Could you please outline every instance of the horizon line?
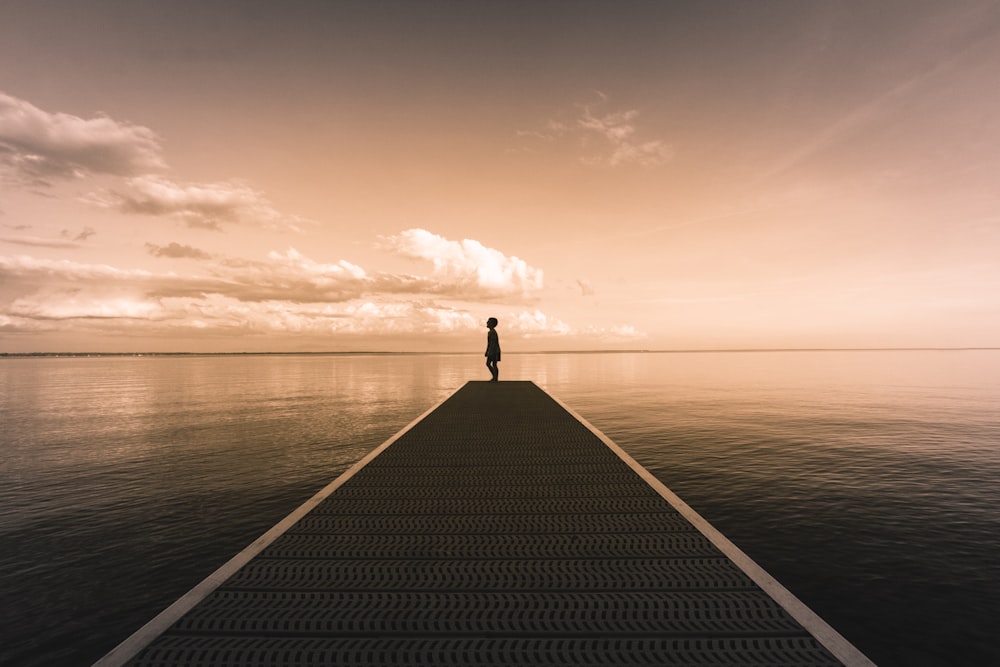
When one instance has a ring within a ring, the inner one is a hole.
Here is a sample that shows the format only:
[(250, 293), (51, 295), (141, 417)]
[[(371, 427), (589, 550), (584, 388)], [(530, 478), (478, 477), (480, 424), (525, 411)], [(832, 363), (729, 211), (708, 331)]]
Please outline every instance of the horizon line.
[[(573, 350), (543, 350), (508, 352), (508, 355), (548, 354), (686, 354), (711, 353), (817, 352), (930, 351), (1000, 351), (1000, 346), (959, 346), (953, 347), (921, 346), (917, 347), (800, 347), (758, 348), (678, 348), (656, 349), (595, 349)], [(311, 356), (382, 356), (453, 355), (457, 356), (474, 355), (479, 356), (478, 352), (354, 350), (350, 351), (236, 351), (230, 352), (208, 351), (203, 352), (189, 351), (83, 352), (0, 352), (0, 358), (49, 357), (156, 356)]]

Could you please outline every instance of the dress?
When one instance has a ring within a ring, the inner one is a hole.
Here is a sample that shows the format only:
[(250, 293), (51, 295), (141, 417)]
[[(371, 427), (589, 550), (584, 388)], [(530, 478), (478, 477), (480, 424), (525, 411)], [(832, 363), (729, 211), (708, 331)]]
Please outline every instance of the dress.
[(495, 361), (501, 361), (501, 352), (498, 335), (495, 329), (491, 329), (488, 331), (487, 346), (485, 355), (488, 360)]

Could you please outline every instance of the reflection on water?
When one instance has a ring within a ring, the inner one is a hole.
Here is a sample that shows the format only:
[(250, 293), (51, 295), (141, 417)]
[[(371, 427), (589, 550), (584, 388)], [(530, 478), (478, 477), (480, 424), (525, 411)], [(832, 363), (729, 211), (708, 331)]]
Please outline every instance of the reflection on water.
[(1000, 352), (860, 352), (856, 353), (794, 353), (638, 355), (616, 375), (611, 357), (580, 358), (580, 373), (594, 380), (592, 385), (575, 378), (549, 388), (605, 432), (882, 665), (975, 665), (1000, 663), (993, 620), (1000, 614), (1000, 489)]
[(456, 387), (461, 366), (443, 357), (206, 356), (39, 359), (10, 359), (0, 362), (0, 407), (4, 429), (0, 497), (0, 628), (0, 664), (83, 664), (92, 661), (405, 424)]
[[(996, 352), (788, 352), (784, 353), (504, 355), (501, 379), (531, 379), (551, 391), (616, 441), (881, 665), (987, 664), (1000, 662), (992, 625), (1000, 610), (1000, 523), (996, 479), (1000, 471), (1000, 353)], [(0, 504), (0, 664), (85, 664), (99, 656), (389, 436), (466, 381), (488, 377), (479, 355), (308, 355), (0, 360), (0, 417), (3, 423)]]

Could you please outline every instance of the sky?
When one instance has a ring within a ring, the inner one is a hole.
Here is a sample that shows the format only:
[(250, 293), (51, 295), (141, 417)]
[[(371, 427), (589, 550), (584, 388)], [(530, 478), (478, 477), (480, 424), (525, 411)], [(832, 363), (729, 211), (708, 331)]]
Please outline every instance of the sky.
[(0, 5), (0, 352), (111, 352), (484, 351), (486, 320), (495, 315), (504, 352), (550, 350), (1000, 346), (1000, 2), (871, 1), (398, 2), (8, 0)]

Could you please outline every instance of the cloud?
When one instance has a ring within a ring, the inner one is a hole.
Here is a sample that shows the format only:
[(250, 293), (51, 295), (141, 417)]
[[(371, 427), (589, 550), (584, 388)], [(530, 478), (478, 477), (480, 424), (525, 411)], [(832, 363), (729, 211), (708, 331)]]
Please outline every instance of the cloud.
[[(292, 331), (293, 321), (299, 321), (307, 315), (349, 317), (348, 305), (371, 290), (371, 284), (359, 269), (348, 263), (325, 265), (304, 258), (293, 250), (283, 254), (274, 253), (266, 262), (222, 262), (206, 274), (159, 273), (135, 269), (122, 269), (107, 265), (35, 258), (30, 256), (0, 257), (0, 315), (20, 323), (22, 330), (31, 330), (56, 320), (121, 320), (120, 325), (131, 328), (138, 326), (154, 331), (162, 322), (177, 327), (249, 327), (264, 331), (263, 318), (282, 312), (282, 319)], [(166, 253), (183, 254), (195, 249), (166, 246)], [(145, 319), (143, 325), (124, 320)], [(153, 246), (152, 252), (163, 250), (161, 246)]]
[(21, 279), (35, 279), (42, 278), (57, 281), (62, 280), (72, 284), (81, 281), (144, 281), (153, 278), (157, 275), (141, 269), (121, 269), (105, 264), (89, 264), (66, 260), (41, 259), (25, 255), (16, 256), (0, 256), (0, 275), (6, 284)]
[(647, 334), (630, 325), (617, 325), (609, 327), (588, 326), (581, 328), (574, 327), (559, 319), (546, 314), (538, 309), (521, 311), (507, 316), (501, 323), (502, 328), (516, 333), (525, 338), (577, 338), (582, 337), (610, 342), (627, 342), (646, 338)]
[(648, 334), (631, 325), (616, 325), (609, 327), (586, 327), (580, 333), (589, 337), (593, 337), (610, 342), (628, 342), (647, 338)]
[[(93, 228), (86, 227), (75, 235), (67, 229), (62, 230), (58, 238), (48, 238), (24, 234), (5, 236), (0, 236), (0, 242), (17, 245), (33, 247), (58, 248), (78, 248), (92, 236), (97, 233)], [(31, 229), (30, 225), (4, 225), (2, 226), (19, 232)]]
[(35, 186), (51, 186), (52, 180), (79, 178), (89, 173), (128, 176), (154, 171), (165, 167), (159, 137), (149, 128), (115, 120), (103, 115), (88, 119), (65, 113), (49, 113), (22, 99), (0, 92), (0, 166), (12, 173), (17, 181)]
[(145, 175), (131, 178), (126, 181), (127, 189), (123, 191), (105, 190), (93, 193), (86, 199), (89, 203), (124, 213), (173, 218), (192, 228), (220, 230), (227, 225), (251, 225), (270, 229), (300, 231), (302, 226), (309, 223), (306, 219), (279, 213), (260, 191), (236, 181), (202, 184), (182, 184), (162, 177)]
[(422, 334), (427, 333), (439, 334), (460, 333), (478, 331), (481, 327), (480, 322), (472, 314), (465, 310), (434, 303), (367, 300), (347, 305), (339, 314), (339, 321), (327, 324), (330, 328), (341, 333), (376, 335)]
[(584, 164), (597, 167), (617, 167), (631, 164), (649, 168), (665, 164), (673, 158), (675, 152), (672, 146), (665, 142), (657, 139), (641, 141), (634, 139), (637, 132), (636, 120), (641, 113), (635, 109), (599, 113), (596, 109), (606, 104), (609, 97), (598, 91), (599, 100), (595, 103), (578, 104), (579, 114), (568, 122), (550, 119), (542, 130), (523, 130), (517, 132), (518, 137), (530, 140), (551, 143), (563, 138), (572, 138), (584, 147), (586, 154), (579, 158)]
[(431, 262), (433, 268), (431, 278), (436, 283), (427, 288), (434, 293), (446, 293), (456, 298), (462, 297), (492, 299), (503, 297), (526, 297), (543, 287), (543, 271), (530, 266), (523, 260), (515, 256), (508, 256), (473, 239), (450, 240), (423, 229), (413, 228), (384, 239), (384, 246), (403, 256)]
[(25, 288), (49, 287), (63, 289), (129, 292), (154, 298), (202, 296), (206, 294), (216, 294), (246, 302), (279, 301), (326, 304), (344, 302), (374, 295), (407, 297), (444, 291), (440, 282), (415, 276), (378, 273), (371, 275), (363, 268), (345, 260), (319, 263), (291, 247), (283, 252), (271, 251), (264, 260), (255, 261), (216, 256), (196, 248), (176, 243), (165, 245), (147, 244), (147, 251), (157, 257), (198, 259), (204, 262), (202, 272), (156, 272), (140, 269), (123, 269), (108, 265), (31, 257), (27, 255), (0, 256), (0, 278), (5, 286), (19, 285)]
[(147, 242), (146, 247), (149, 253), (156, 257), (181, 258), (189, 258), (201, 260), (211, 259), (212, 255), (204, 251), (193, 247), (172, 242), (166, 246), (162, 246)]
[[(319, 262), (290, 247), (255, 261), (217, 255), (174, 242), (166, 245), (146, 244), (149, 254), (167, 259), (196, 259), (183, 273), (153, 271), (26, 256), (0, 256), (0, 329), (9, 332), (46, 331), (164, 335), (290, 334), (363, 336), (470, 335), (482, 332), (485, 315), (497, 315), (509, 336), (538, 339), (590, 335), (623, 337), (624, 333), (578, 329), (539, 309), (514, 305), (525, 293), (542, 288), (542, 271), (473, 240), (452, 241), (424, 230), (410, 229), (383, 241), (401, 254), (431, 262), (431, 276), (371, 272), (346, 260)], [(479, 305), (473, 310), (463, 301), (490, 301), (489, 314)], [(498, 295), (508, 295), (498, 304)]]
[(70, 239), (74, 242), (84, 242), (92, 236), (96, 234), (96, 230), (90, 227), (86, 227), (74, 236), (70, 231), (66, 229), (62, 230), (61, 235), (63, 238)]
[[(482, 318), (466, 309), (433, 302), (410, 301), (379, 297), (336, 304), (304, 303), (277, 300), (248, 302), (223, 294), (150, 298), (69, 290), (53, 290), (18, 298), (0, 313), (0, 328), (9, 331), (77, 330), (135, 335), (175, 335), (184, 332), (201, 335), (255, 335), (334, 336), (359, 337), (368, 346), (374, 337), (459, 336), (472, 338), (483, 332)], [(566, 324), (537, 310), (516, 312), (503, 316), (506, 335), (520, 335), (524, 337), (565, 336), (573, 333)]]
[(20, 236), (6, 236), (0, 237), (0, 242), (17, 245), (33, 247), (60, 248), (78, 248), (81, 244), (77, 241), (64, 238), (53, 239), (27, 235)]
[(359, 298), (369, 294), (385, 292), (407, 292), (399, 286), (405, 281), (381, 280), (377, 277), (370, 277), (363, 269), (344, 260), (332, 263), (317, 262), (290, 248), (285, 253), (271, 252), (265, 260), (253, 261), (213, 256), (203, 257), (197, 249), (172, 244), (165, 247), (147, 246), (149, 252), (162, 257), (186, 257), (198, 259), (216, 259), (215, 263), (208, 266), (208, 274), (176, 276), (171, 274), (147, 282), (146, 290), (153, 297), (184, 297), (216, 294), (246, 302), (285, 301), (300, 303), (337, 303)]
[(132, 297), (85, 293), (72, 290), (64, 290), (46, 293), (43, 298), (32, 297), (16, 299), (10, 306), (7, 315), (24, 320), (43, 320), (102, 319), (110, 320), (151, 319), (157, 315), (159, 308), (157, 303), (144, 299)]
[(361, 268), (345, 260), (329, 263), (318, 262), (303, 255), (293, 247), (283, 253), (274, 251), (269, 253), (266, 261), (250, 262), (239, 260), (227, 260), (216, 270), (220, 283), (214, 287), (218, 293), (233, 296), (244, 301), (293, 301), (299, 303), (317, 303), (342, 302), (358, 298), (384, 288)]
[[(966, 80), (960, 73), (963, 69), (975, 72), (975, 65), (990, 57), (980, 51), (982, 47), (993, 48), (996, 43), (996, 30), (983, 27), (995, 24), (995, 2), (972, 3), (961, 11), (949, 14), (946, 21), (927, 22), (924, 30), (917, 33), (920, 52), (928, 57), (912, 60), (917, 69), (902, 69), (907, 73), (898, 80), (889, 80), (869, 97), (830, 118), (830, 122), (809, 132), (805, 140), (779, 156), (772, 165), (760, 171), (754, 183), (760, 183), (791, 171), (818, 155), (866, 132), (876, 131), (887, 123), (893, 123), (892, 133), (901, 134), (900, 124), (911, 118), (917, 118), (928, 103), (913, 104), (918, 95), (944, 96), (933, 104), (934, 112), (941, 122), (947, 122), (947, 108), (942, 99), (957, 101), (964, 113), (971, 106), (965, 102), (980, 93), (981, 85), (976, 78), (973, 91), (956, 90), (952, 88)], [(982, 143), (985, 139), (978, 128), (975, 140)], [(891, 72), (897, 69), (886, 64), (881, 70)], [(943, 135), (934, 138), (938, 142), (946, 140)], [(872, 152), (868, 145), (867, 162)]]
[[(636, 143), (632, 139), (636, 132), (635, 119), (640, 115), (638, 110), (628, 110), (595, 115), (592, 104), (582, 106), (583, 110), (581, 117), (577, 119), (577, 126), (584, 131), (603, 137), (608, 147), (606, 151), (582, 158), (585, 163), (594, 165), (615, 167), (627, 164), (635, 164), (645, 167), (654, 167), (665, 163), (673, 157), (674, 151), (671, 146), (660, 140), (652, 140)], [(603, 93), (598, 93), (601, 99), (598, 105), (606, 104), (607, 98)]]
[(572, 328), (564, 322), (556, 318), (551, 317), (537, 309), (530, 311), (523, 311), (515, 315), (511, 321), (509, 317), (505, 319), (503, 327), (518, 332), (527, 337), (546, 335), (565, 336), (572, 333)]
[(340, 303), (375, 294), (411, 295), (432, 292), (437, 283), (415, 277), (384, 274), (369, 276), (364, 269), (345, 260), (329, 263), (317, 262), (290, 248), (285, 252), (271, 252), (265, 260), (257, 261), (202, 255), (200, 250), (175, 243), (163, 246), (148, 243), (147, 251), (156, 256), (172, 258), (216, 259), (215, 263), (206, 265), (204, 272), (160, 273), (136, 269), (122, 269), (103, 264), (90, 264), (64, 260), (41, 259), (28, 256), (0, 256), (0, 278), (6, 287), (17, 285), (28, 291), (39, 286), (95, 291), (102, 294), (124, 292), (154, 299), (197, 297), (213, 294), (246, 302), (285, 301), (299, 303)]
[[(7, 331), (72, 330), (76, 328), (123, 333), (169, 334), (178, 331), (305, 334), (330, 335), (468, 334), (482, 330), (482, 317), (462, 307), (434, 302), (409, 293), (406, 281), (370, 275), (350, 262), (320, 263), (290, 249), (283, 253), (272, 253), (262, 262), (231, 261), (218, 265), (216, 275), (198, 277), (23, 256), (0, 258), (0, 322)], [(504, 316), (509, 331), (533, 335), (566, 333), (566, 325), (535, 310)], [(388, 286), (400, 291), (378, 292)], [(172, 247), (153, 246), (151, 252)], [(178, 255), (189, 252), (180, 245)]]
[(82, 199), (87, 203), (127, 214), (171, 218), (193, 228), (219, 230), (232, 225), (246, 225), (281, 231), (298, 231), (312, 222), (298, 216), (284, 214), (275, 209), (262, 192), (236, 180), (210, 183), (182, 183), (153, 173), (166, 168), (159, 137), (149, 128), (118, 121), (103, 115), (88, 119), (64, 113), (48, 113), (24, 100), (0, 92), (0, 175), (4, 172), (18, 184), (40, 187), (51, 187), (53, 181), (80, 178), (93, 174), (104, 174), (126, 178), (123, 185), (93, 192)]
[(583, 129), (595, 132), (603, 136), (612, 143), (617, 144), (624, 142), (635, 133), (635, 128), (632, 122), (638, 115), (638, 110), (631, 110), (609, 113), (599, 117), (592, 114), (590, 105), (584, 105), (582, 117), (577, 120), (577, 125)]

